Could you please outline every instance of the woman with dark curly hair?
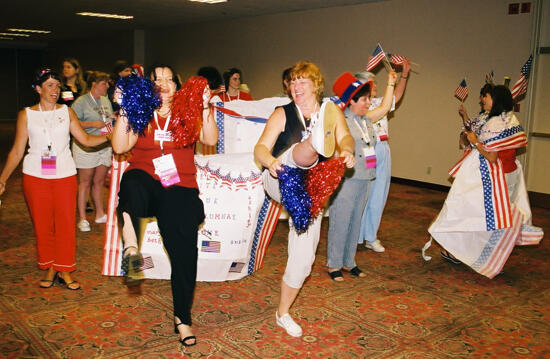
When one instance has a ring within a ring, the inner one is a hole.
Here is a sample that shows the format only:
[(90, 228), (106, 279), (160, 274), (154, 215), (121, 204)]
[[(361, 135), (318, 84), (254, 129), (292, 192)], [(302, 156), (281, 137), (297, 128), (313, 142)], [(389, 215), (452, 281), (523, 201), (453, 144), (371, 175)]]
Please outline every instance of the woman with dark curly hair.
[(198, 76), (190, 78), (175, 95), (180, 86), (178, 78), (170, 66), (158, 65), (152, 68), (149, 76), (159, 91), (162, 103), (159, 109), (155, 111), (152, 119), (141, 134), (132, 130), (131, 125), (124, 112), (124, 97), (121, 104), (122, 112), (116, 123), (113, 134), (113, 148), (116, 153), (124, 153), (132, 150), (132, 155), (129, 161), (130, 165), (123, 175), (120, 186), (118, 210), (122, 225), (122, 235), (124, 243), (124, 256), (127, 260), (139, 262), (139, 252), (137, 246), (140, 218), (156, 217), (161, 235), (170, 260), (175, 332), (179, 334), (182, 345), (187, 346), (196, 345), (196, 340), (191, 327), (191, 308), (195, 286), (198, 254), (197, 243), (197, 231), (205, 216), (195, 176), (194, 151), (196, 142), (199, 141), (207, 145), (214, 145), (217, 141), (218, 131), (209, 106), (210, 90), (206, 79)]

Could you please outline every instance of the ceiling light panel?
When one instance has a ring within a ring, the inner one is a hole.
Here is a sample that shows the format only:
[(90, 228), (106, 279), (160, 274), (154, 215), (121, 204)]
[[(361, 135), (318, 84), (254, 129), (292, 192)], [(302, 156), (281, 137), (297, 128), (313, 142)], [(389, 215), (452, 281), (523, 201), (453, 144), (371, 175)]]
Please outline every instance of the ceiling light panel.
[(48, 34), (52, 32), (50, 31), (45, 30), (27, 29), (9, 28), (6, 30), (9, 31), (16, 32), (29, 33)]
[(78, 12), (77, 15), (85, 16), (98, 17), (104, 18), (121, 19), (127, 20), (128, 19), (133, 19), (134, 17), (130, 15), (125, 15), (111, 14), (103, 13), (85, 12)]
[(197, 2), (210, 4), (214, 4), (218, 3), (227, 2), (227, 0), (188, 0), (192, 2)]
[(10, 36), (25, 37), (30, 37), (30, 35), (26, 34), (12, 33), (8, 33), (0, 32), (0, 36), (8, 36), (12, 37)]

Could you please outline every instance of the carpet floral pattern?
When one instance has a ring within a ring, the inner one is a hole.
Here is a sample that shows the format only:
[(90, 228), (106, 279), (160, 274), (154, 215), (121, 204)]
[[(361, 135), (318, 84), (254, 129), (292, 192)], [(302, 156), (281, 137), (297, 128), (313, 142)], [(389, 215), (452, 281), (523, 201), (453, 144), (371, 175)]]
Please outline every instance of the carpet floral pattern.
[[(182, 348), (173, 332), (169, 281), (149, 280), (134, 289), (125, 288), (120, 278), (100, 276), (103, 240), (103, 228), (94, 223), (90, 233), (77, 233), (77, 270), (74, 275), (82, 284), (82, 291), (70, 291), (57, 284), (47, 290), (37, 287), (41, 274), (36, 266), (36, 256), (31, 222), (22, 196), (20, 169), (10, 180), (0, 208), (0, 358), (339, 358), (550, 358), (550, 246), (547, 235), (538, 247), (515, 247), (501, 275), (492, 280), (483, 277), (464, 266), (451, 264), (440, 257), (437, 244), (428, 251), (433, 261), (423, 262), (420, 251), (427, 238), (426, 228), (442, 206), (446, 193), (393, 183), (381, 228), (380, 238), (387, 251), (383, 253), (375, 253), (359, 246), (356, 263), (369, 275), (365, 278), (354, 278), (345, 273), (345, 282), (331, 282), (325, 268), (328, 221), (324, 221), (315, 265), (292, 310), (293, 315), (304, 331), (302, 338), (292, 338), (276, 325), (274, 318), (286, 259), (287, 222), (280, 222), (266, 256), (264, 267), (258, 272), (239, 281), (216, 283), (198, 283), (193, 308), (193, 323), (199, 344), (189, 348)], [(550, 234), (550, 210), (533, 208), (534, 223)]]

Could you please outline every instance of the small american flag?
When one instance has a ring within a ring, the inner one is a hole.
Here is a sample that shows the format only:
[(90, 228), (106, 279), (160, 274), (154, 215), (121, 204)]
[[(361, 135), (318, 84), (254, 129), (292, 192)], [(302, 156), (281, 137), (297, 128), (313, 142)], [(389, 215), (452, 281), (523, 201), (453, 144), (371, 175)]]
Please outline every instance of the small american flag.
[(203, 240), (201, 244), (201, 251), (204, 252), (216, 253), (220, 253), (221, 246), (221, 242), (217, 241), (207, 241)]
[(370, 58), (366, 67), (366, 71), (370, 71), (376, 67), (384, 58), (385, 54), (380, 44), (378, 44), (373, 53), (371, 58)]
[(406, 59), (405, 57), (399, 55), (391, 54), (387, 53), (389, 54), (387, 54), (390, 59), (390, 62), (396, 65), (402, 65), (403, 63)]
[(489, 84), (494, 84), (494, 72), (492, 69), (490, 72), (485, 75), (485, 82)]
[(456, 90), (455, 89), (454, 96), (456, 97), (463, 102), (468, 95), (468, 91), (467, 86), (465, 79), (463, 79), (460, 83)]
[(514, 100), (525, 93), (527, 92), (528, 79), (530, 74), (532, 63), (532, 54), (527, 61), (522, 67), (520, 73), (520, 77), (511, 90), (512, 96)]

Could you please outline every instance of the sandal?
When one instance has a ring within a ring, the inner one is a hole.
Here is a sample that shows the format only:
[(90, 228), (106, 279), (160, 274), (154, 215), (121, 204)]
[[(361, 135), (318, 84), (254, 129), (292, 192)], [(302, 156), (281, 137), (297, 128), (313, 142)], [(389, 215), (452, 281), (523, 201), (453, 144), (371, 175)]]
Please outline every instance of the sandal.
[(440, 252), (442, 257), (443, 258), (453, 263), (454, 264), (461, 264), (462, 262), (454, 257), (449, 252), (445, 250)]
[(76, 280), (72, 280), (72, 281), (67, 283), (60, 275), (57, 277), (59, 284), (64, 285), (65, 285), (66, 288), (70, 290), (77, 290), (81, 289), (80, 285)]
[(352, 274), (353, 276), (358, 277), (362, 277), (360, 278), (366, 277), (366, 273), (365, 275), (364, 272), (356, 266), (351, 269), (349, 269), (343, 268), (343, 270), (348, 272)]
[[(183, 346), (188, 347), (196, 345), (197, 342), (195, 334), (190, 336), (187, 336), (184, 338), (183, 339), (179, 338), (179, 341)], [(179, 324), (174, 323), (174, 329), (175, 333), (179, 335), (180, 333), (178, 329), (178, 326), (183, 325), (185, 324), (183, 322), (177, 323)], [(187, 342), (191, 340), (193, 340), (193, 342), (191, 343)]]
[[(135, 273), (138, 271), (143, 264), (143, 258), (137, 247), (133, 246), (129, 246), (123, 249), (122, 258), (121, 268), (126, 279), (125, 283), (128, 286), (135, 286), (140, 284), (142, 280), (138, 278), (134, 278)], [(136, 249), (136, 253), (129, 254), (125, 253), (131, 248)]]
[(333, 281), (340, 282), (344, 281), (344, 278), (341, 270), (337, 270), (329, 272), (328, 273), (329, 275)]
[(39, 287), (42, 288), (48, 288), (52, 287), (58, 275), (58, 273), (56, 272), (51, 280), (45, 279), (41, 279), (39, 282)]

